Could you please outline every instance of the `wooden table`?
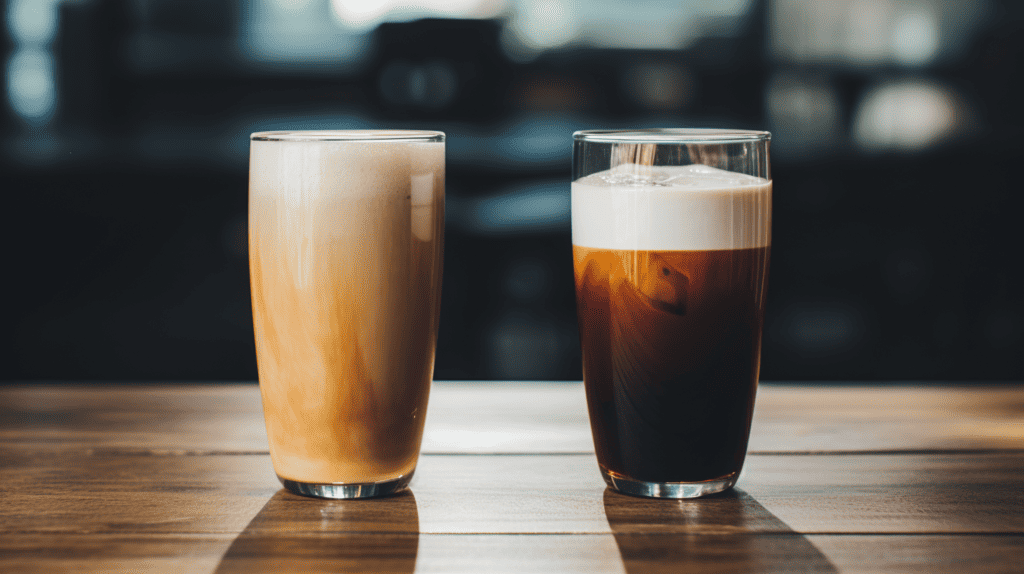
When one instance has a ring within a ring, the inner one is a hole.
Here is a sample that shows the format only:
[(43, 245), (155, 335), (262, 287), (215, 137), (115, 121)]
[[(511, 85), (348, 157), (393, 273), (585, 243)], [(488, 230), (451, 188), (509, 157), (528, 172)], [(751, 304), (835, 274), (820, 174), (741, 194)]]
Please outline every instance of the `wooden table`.
[(588, 572), (957, 572), (1024, 572), (1024, 385), (982, 388), (949, 386), (845, 387), (761, 385), (747, 466), (735, 492), (698, 501), (657, 501), (622, 496), (604, 489), (592, 450), (582, 385), (568, 383), (436, 383), (432, 393), (422, 457), (410, 493), (379, 500), (331, 501), (297, 497), (280, 489), (268, 456), (257, 388), (253, 385), (45, 386), (0, 389), (0, 572)]

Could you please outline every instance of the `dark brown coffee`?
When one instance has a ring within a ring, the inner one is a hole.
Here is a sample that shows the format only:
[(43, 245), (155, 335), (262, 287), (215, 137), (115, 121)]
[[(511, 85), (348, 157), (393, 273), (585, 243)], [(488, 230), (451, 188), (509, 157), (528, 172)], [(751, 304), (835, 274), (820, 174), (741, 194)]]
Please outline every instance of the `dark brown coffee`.
[(739, 473), (745, 456), (758, 378), (766, 280), (771, 247), (693, 251), (645, 251), (591, 248), (573, 245), (579, 323), (583, 353), (583, 371), (598, 462), (606, 473), (644, 482), (705, 482)]

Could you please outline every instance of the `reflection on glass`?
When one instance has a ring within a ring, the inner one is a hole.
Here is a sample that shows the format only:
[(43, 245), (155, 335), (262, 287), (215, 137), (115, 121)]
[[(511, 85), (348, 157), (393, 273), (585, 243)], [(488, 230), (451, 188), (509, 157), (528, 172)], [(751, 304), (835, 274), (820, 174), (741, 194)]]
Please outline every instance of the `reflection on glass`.
[(419, 538), (419, 522), (415, 496), (408, 490), (396, 496), (374, 499), (330, 500), (302, 497), (280, 489), (267, 503), (229, 547), (217, 569), (216, 573), (332, 572), (360, 571), (410, 573), (415, 570)]
[(619, 494), (609, 489), (604, 494), (605, 512), (619, 549), (626, 572), (632, 574), (666, 572), (780, 572), (834, 573), (839, 570), (803, 536), (795, 532), (746, 493), (736, 490), (697, 500), (643, 499)]

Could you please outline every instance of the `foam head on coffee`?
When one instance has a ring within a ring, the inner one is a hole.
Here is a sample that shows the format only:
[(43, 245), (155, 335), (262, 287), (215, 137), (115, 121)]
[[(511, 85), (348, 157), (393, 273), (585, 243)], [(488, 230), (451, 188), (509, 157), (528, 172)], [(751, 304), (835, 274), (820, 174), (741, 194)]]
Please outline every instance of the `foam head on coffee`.
[(377, 142), (372, 144), (336, 141), (311, 142), (307, 141), (277, 142), (253, 141), (251, 149), (252, 168), (250, 193), (258, 198), (266, 198), (280, 203), (295, 214), (289, 225), (288, 232), (308, 232), (313, 225), (319, 225), (321, 232), (330, 235), (360, 232), (357, 228), (334, 225), (333, 219), (317, 221), (315, 209), (305, 209), (321, 203), (330, 204), (339, 202), (374, 201), (380, 204), (412, 204), (412, 230), (418, 239), (430, 241), (432, 212), (428, 213), (434, 202), (434, 193), (438, 178), (443, 183), (444, 169), (444, 143)]
[(770, 245), (772, 184), (770, 180), (701, 165), (675, 166), (650, 166), (623, 163), (611, 169), (589, 175), (573, 182), (571, 199), (573, 244), (583, 247), (626, 250), (666, 250), (689, 251), (755, 248)]

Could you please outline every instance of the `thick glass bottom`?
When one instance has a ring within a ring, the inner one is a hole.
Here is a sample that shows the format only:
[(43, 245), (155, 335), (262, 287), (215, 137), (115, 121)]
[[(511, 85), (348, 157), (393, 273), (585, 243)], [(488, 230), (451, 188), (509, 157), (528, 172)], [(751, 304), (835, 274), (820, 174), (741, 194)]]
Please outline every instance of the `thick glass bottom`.
[(692, 483), (670, 482), (649, 482), (628, 478), (620, 474), (601, 468), (606, 483), (613, 489), (624, 494), (642, 497), (678, 499), (697, 498), (725, 491), (735, 485), (739, 474), (738, 472), (713, 480)]
[(349, 484), (337, 483), (305, 483), (278, 477), (283, 486), (290, 491), (300, 495), (330, 499), (353, 499), (388, 496), (405, 490), (411, 480), (413, 473), (408, 475), (387, 481), (368, 483), (353, 483)]

